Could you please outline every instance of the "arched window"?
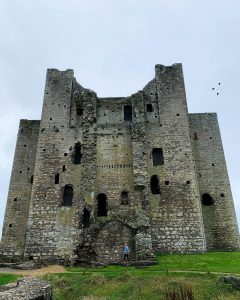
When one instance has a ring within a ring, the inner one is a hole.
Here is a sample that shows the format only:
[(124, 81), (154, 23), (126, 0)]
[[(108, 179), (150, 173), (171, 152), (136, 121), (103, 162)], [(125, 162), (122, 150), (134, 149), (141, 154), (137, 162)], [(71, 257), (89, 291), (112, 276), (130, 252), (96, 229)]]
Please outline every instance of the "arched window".
[(105, 194), (103, 193), (102, 193), (97, 196), (97, 216), (101, 217), (102, 216), (107, 216), (107, 198)]
[(132, 107), (131, 105), (128, 105), (124, 106), (124, 121), (132, 121)]
[(90, 213), (88, 209), (84, 208), (83, 213), (83, 227), (85, 228), (89, 227), (90, 221)]
[(160, 189), (158, 176), (157, 175), (153, 175), (151, 178), (150, 187), (151, 185), (151, 190), (152, 194), (160, 194)]
[(129, 204), (128, 201), (129, 203), (128, 198), (128, 192), (127, 191), (123, 191), (121, 194), (121, 205), (128, 205)]
[(73, 155), (73, 163), (76, 164), (80, 164), (81, 162), (82, 155), (81, 150), (81, 145), (78, 141), (78, 143), (75, 143)]
[(153, 108), (152, 104), (147, 104), (147, 112), (153, 112)]
[(202, 204), (205, 206), (210, 206), (214, 204), (213, 198), (209, 195), (211, 194), (205, 193), (202, 195)]
[(162, 148), (154, 148), (152, 151), (153, 166), (163, 165), (164, 164), (163, 153)]
[(73, 193), (73, 189), (71, 185), (67, 185), (64, 187), (63, 200), (62, 206), (72, 206)]

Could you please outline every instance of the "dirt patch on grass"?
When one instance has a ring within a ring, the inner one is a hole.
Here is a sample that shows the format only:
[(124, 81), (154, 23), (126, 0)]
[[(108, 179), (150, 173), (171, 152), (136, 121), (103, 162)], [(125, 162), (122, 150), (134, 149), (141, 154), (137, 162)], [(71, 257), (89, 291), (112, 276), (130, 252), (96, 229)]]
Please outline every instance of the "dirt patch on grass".
[(65, 268), (63, 266), (57, 265), (49, 265), (49, 266), (31, 270), (20, 270), (8, 268), (0, 268), (0, 273), (8, 273), (21, 275), (26, 276), (42, 276), (49, 273), (61, 273), (66, 272)]

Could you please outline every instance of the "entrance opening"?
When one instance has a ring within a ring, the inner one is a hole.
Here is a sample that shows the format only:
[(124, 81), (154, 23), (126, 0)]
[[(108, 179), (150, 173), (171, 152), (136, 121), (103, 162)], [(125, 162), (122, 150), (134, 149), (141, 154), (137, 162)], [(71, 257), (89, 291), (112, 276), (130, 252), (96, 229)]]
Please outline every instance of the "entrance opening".
[(163, 165), (164, 164), (163, 153), (162, 148), (154, 148), (152, 151), (153, 166)]
[(76, 143), (74, 147), (73, 158), (73, 163), (76, 164), (80, 164), (81, 162), (82, 155), (81, 150), (81, 145), (78, 141), (78, 143)]
[(210, 206), (214, 204), (214, 202), (211, 196), (209, 195), (211, 194), (206, 193), (202, 195), (202, 204), (205, 206)]
[(90, 213), (88, 209), (84, 208), (83, 213), (83, 227), (85, 228), (89, 227), (90, 223)]
[(160, 189), (158, 176), (157, 175), (153, 175), (151, 178), (151, 184), (150, 182), (151, 190), (152, 194), (160, 194)]
[(107, 216), (107, 198), (105, 194), (103, 193), (102, 193), (97, 196), (97, 204), (98, 208), (97, 212), (97, 216), (101, 217), (102, 216)]
[(64, 187), (63, 200), (62, 206), (72, 206), (73, 193), (73, 189), (71, 185), (67, 185)]
[(132, 107), (131, 105), (128, 105), (124, 106), (124, 121), (132, 121)]
[(121, 193), (121, 205), (128, 205), (128, 192), (124, 191)]

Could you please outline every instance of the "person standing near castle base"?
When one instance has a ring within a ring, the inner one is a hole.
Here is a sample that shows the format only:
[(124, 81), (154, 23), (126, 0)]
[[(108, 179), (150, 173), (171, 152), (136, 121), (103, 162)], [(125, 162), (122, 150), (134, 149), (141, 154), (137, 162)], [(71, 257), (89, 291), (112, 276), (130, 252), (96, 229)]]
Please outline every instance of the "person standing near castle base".
[(125, 243), (123, 248), (124, 260), (125, 262), (125, 260), (128, 261), (129, 257), (129, 248), (127, 244), (128, 243)]

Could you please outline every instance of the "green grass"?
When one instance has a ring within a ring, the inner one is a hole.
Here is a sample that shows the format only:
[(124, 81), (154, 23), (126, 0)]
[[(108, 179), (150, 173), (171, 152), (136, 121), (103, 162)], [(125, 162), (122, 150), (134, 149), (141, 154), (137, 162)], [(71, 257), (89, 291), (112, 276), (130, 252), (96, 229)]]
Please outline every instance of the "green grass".
[[(158, 264), (153, 266), (143, 268), (120, 266), (113, 266), (89, 268), (67, 268), (65, 273), (57, 274), (47, 274), (44, 278), (50, 281), (53, 287), (54, 295), (54, 300), (76, 300), (80, 299), (87, 300), (136, 300), (157, 300), (161, 299), (166, 300), (166, 293), (170, 290), (175, 290), (184, 286), (186, 290), (193, 291), (194, 295), (194, 300), (240, 300), (240, 290), (235, 290), (229, 285), (218, 280), (221, 273), (231, 273), (240, 274), (240, 252), (210, 252), (205, 254), (187, 255), (170, 254), (166, 255), (161, 254), (157, 256)], [(0, 285), (18, 279), (17, 275), (6, 274), (0, 275)]]
[(88, 300), (103, 299), (108, 300), (129, 299), (145, 300), (166, 299), (166, 291), (169, 289), (175, 289), (181, 286), (186, 286), (194, 291), (194, 299), (205, 300), (210, 300), (214, 299), (219, 300), (240, 300), (240, 291), (234, 289), (230, 286), (219, 281), (219, 275), (210, 272), (225, 273), (240, 273), (240, 252), (211, 252), (206, 254), (186, 255), (179, 255), (175, 254), (163, 255), (161, 254), (157, 256), (158, 261), (157, 265), (144, 268), (116, 266), (112, 266), (92, 268), (67, 268), (68, 273), (47, 275), (47, 279), (51, 281), (54, 289), (54, 299), (57, 300), (83, 299)]
[(184, 285), (193, 290), (195, 300), (201, 299), (208, 300), (216, 299), (219, 300), (240, 300), (240, 291), (234, 290), (229, 286), (219, 281), (217, 275), (209, 274), (169, 273), (168, 275), (163, 273), (154, 273), (149, 276), (141, 276), (123, 273), (114, 276), (104, 273), (93, 273), (91, 274), (85, 274), (85, 275), (74, 273), (55, 274), (49, 275), (46, 278), (52, 283), (54, 291), (54, 300), (76, 300), (80, 299), (89, 300), (101, 299), (112, 300), (118, 300), (122, 299), (129, 300), (143, 300), (147, 299), (152, 300), (166, 299), (166, 289), (172, 289)]
[(233, 273), (240, 274), (240, 252), (207, 252), (209, 253), (190, 255), (182, 254), (162, 255), (158, 255), (157, 260), (158, 258), (158, 265), (153, 267), (152, 269), (169, 270), (190, 270), (210, 272), (220, 272)]
[(0, 274), (0, 286), (7, 284), (11, 282), (13, 282), (17, 280), (23, 276), (21, 276), (13, 274)]
[[(158, 264), (147, 268), (141, 269), (129, 266), (127, 271), (139, 274), (144, 270), (144, 275), (146, 272), (161, 271), (193, 271), (208, 272), (227, 273), (231, 273), (240, 274), (240, 252), (209, 252), (202, 254), (161, 254), (157, 256)], [(84, 272), (82, 273), (91, 272), (122, 272), (126, 268), (119, 266), (106, 266), (108, 267), (88, 268), (67, 268), (68, 271), (75, 272)]]

